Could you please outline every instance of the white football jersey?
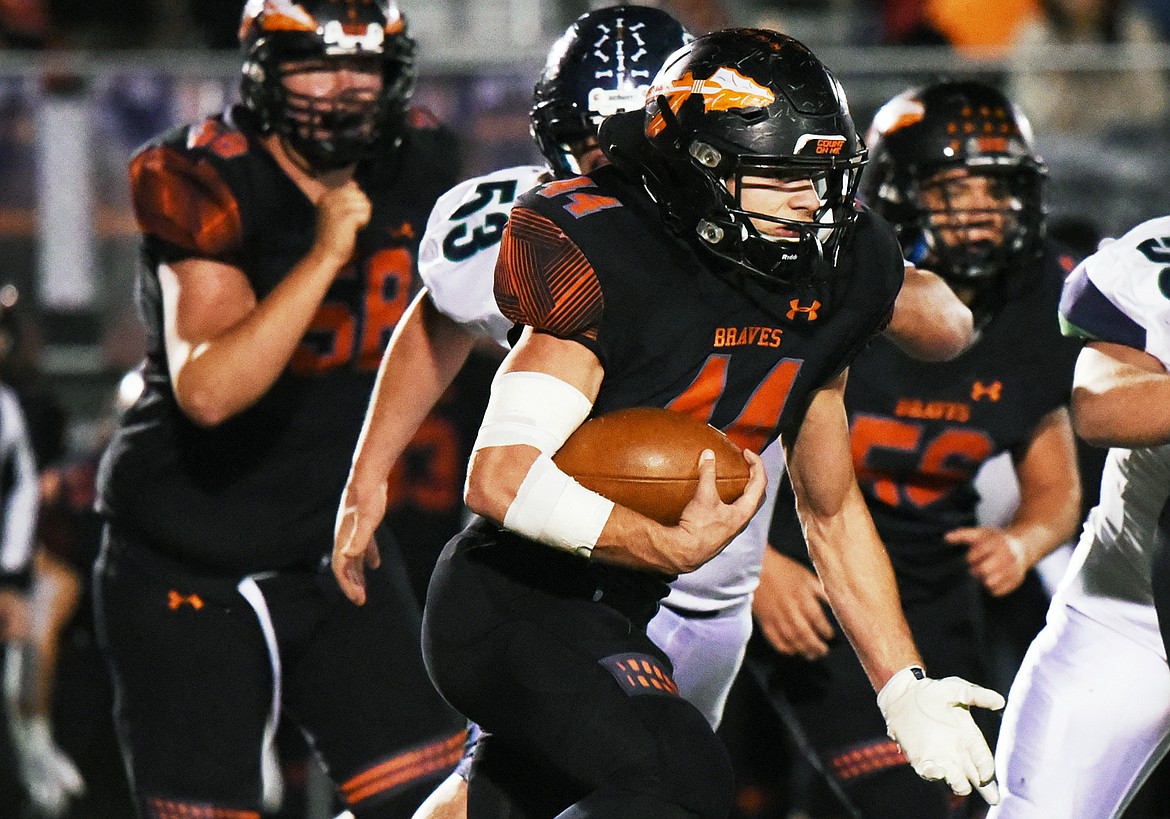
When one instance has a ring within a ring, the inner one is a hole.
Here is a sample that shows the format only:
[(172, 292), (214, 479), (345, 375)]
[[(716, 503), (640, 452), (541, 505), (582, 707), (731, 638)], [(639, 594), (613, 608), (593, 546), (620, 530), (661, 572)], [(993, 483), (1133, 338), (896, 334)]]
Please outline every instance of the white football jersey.
[[(1080, 595), (1152, 605), (1150, 578), (1151, 551), (1158, 519), (1170, 495), (1170, 445), (1129, 449), (1111, 448), (1103, 471), (1100, 501), (1088, 516), (1071, 571), (1066, 577), (1064, 594)], [(1117, 240), (1106, 243), (1069, 275), (1061, 303), (1061, 319), (1077, 333), (1089, 339), (1122, 344), (1150, 353), (1170, 369), (1170, 217), (1146, 221)]]
[(1170, 370), (1170, 217), (1162, 217), (1142, 223), (1117, 240), (1107, 240), (1096, 253), (1085, 259), (1069, 277), (1061, 307), (1062, 317), (1090, 338), (1133, 346), (1155, 356)]
[(513, 324), (500, 313), (494, 298), (494, 273), (502, 234), (517, 196), (534, 186), (547, 169), (539, 166), (520, 166), (504, 169), (462, 182), (442, 195), (431, 211), (419, 251), (419, 269), (421, 278), (438, 310), (469, 330), (492, 339), (503, 348), (509, 347), (506, 336)]

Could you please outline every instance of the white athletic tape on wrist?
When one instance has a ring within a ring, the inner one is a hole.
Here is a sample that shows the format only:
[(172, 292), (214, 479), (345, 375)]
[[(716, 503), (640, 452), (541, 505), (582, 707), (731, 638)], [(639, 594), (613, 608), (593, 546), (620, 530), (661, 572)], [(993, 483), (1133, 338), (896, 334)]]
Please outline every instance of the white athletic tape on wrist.
[(576, 388), (562, 380), (546, 373), (523, 371), (511, 371), (499, 375), (494, 379), (489, 399), (473, 451), (489, 447), (523, 444), (535, 447), (543, 454), (550, 455), (556, 452), (570, 435), (588, 416), (592, 408), (590, 400)]
[(613, 502), (583, 487), (556, 466), (548, 455), (542, 453), (529, 469), (505, 515), (503, 523), (505, 528), (532, 539), (586, 558), (590, 557), (593, 549), (614, 507)]

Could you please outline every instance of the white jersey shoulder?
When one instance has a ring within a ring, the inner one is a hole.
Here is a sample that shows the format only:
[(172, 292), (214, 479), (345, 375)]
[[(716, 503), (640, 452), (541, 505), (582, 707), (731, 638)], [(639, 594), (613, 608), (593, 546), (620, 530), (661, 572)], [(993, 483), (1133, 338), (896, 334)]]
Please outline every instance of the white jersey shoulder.
[(1170, 369), (1170, 217), (1160, 217), (1140, 224), (1116, 240), (1104, 242), (1099, 250), (1081, 264), (1089, 280), (1100, 293), (1126, 316), (1146, 331), (1146, 350)]
[(513, 324), (500, 313), (494, 298), (494, 273), (499, 250), (499, 242), (516, 198), (537, 183), (538, 178), (548, 169), (538, 166), (519, 166), (500, 170), (462, 182), (442, 195), (431, 211), (419, 251), (420, 276), (438, 310), (471, 331), (491, 338), (502, 347), (508, 347), (506, 335)]
[[(1057, 596), (1071, 606), (1101, 621), (1119, 616), (1115, 627), (1125, 632), (1125, 605), (1152, 605), (1151, 578), (1152, 549), (1160, 516), (1170, 494), (1170, 444), (1156, 447), (1111, 448), (1101, 477), (1100, 500), (1088, 516), (1072, 562)], [(1144, 337), (1144, 350), (1170, 368), (1170, 216), (1145, 221), (1116, 240), (1108, 240), (1072, 273), (1069, 280), (1080, 285), (1085, 277), (1099, 295), (1096, 309), (1085, 309), (1077, 318), (1095, 323), (1093, 337), (1131, 339), (1136, 343)], [(1095, 299), (1091, 293), (1083, 297), (1087, 304)], [(1108, 309), (1099, 301), (1101, 296), (1108, 302)]]

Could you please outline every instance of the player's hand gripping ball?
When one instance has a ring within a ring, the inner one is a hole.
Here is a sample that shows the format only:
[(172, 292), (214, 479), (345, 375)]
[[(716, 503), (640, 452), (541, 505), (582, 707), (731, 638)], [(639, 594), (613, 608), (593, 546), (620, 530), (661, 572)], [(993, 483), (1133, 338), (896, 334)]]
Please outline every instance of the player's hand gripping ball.
[(552, 459), (561, 470), (592, 491), (668, 526), (678, 525), (683, 510), (694, 496), (698, 483), (698, 461), (703, 449), (711, 449), (715, 454), (718, 493), (723, 502), (731, 503), (742, 494), (749, 476), (749, 466), (740, 448), (719, 430), (691, 416), (659, 408), (637, 407), (617, 411), (585, 421), (567, 440)]

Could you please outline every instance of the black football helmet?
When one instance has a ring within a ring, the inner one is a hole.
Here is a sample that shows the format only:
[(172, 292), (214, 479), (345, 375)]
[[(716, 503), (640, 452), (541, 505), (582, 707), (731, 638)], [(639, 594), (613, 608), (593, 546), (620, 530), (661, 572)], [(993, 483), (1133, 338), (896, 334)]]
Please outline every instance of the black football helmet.
[[(759, 278), (787, 283), (829, 276), (856, 216), (854, 196), (867, 153), (858, 135), (841, 84), (805, 45), (788, 36), (768, 29), (729, 29), (702, 36), (670, 57), (654, 81), (640, 125), (641, 142), (622, 137), (635, 113), (611, 117), (603, 128), (602, 147), (616, 164), (639, 173), (648, 192), (658, 203), (668, 224), (680, 234)], [(813, 180), (820, 202), (812, 222), (744, 210), (740, 194), (743, 176)], [(775, 222), (797, 233), (797, 239), (775, 239), (762, 236), (751, 220)], [(734, 178), (735, 195), (725, 182)]]
[[(895, 225), (906, 259), (938, 273), (952, 285), (972, 290), (981, 310), (994, 309), (994, 295), (1010, 272), (1038, 259), (1045, 217), (1042, 195), (1047, 168), (1035, 149), (1030, 125), (1021, 110), (996, 88), (976, 81), (944, 81), (905, 90), (878, 110), (867, 137), (872, 158), (862, 180), (860, 198)], [(989, 177), (989, 189), (1002, 205), (992, 209), (954, 208), (938, 175), (952, 169), (964, 169), (971, 175)], [(969, 228), (992, 223), (1003, 224), (1000, 240), (954, 241)], [(923, 192), (931, 183), (938, 192), (933, 205), (923, 200)], [(947, 202), (941, 209), (936, 205), (939, 198)]]
[(655, 8), (630, 5), (619, 5), (585, 13), (570, 25), (550, 50), (545, 68), (535, 86), (530, 121), (532, 136), (554, 173), (559, 177), (572, 176), (580, 172), (569, 146), (595, 136), (602, 120), (609, 114), (643, 108), (650, 83), (668, 56), (693, 39), (684, 27), (667, 13)]
[[(255, 116), (262, 133), (276, 132), (317, 172), (339, 169), (364, 158), (377, 143), (383, 152), (396, 150), (404, 134), (407, 107), (414, 89), (416, 44), (407, 34), (406, 21), (392, 0), (248, 0), (242, 12), (239, 40), (244, 59), (240, 100)], [(290, 92), (282, 82), (287, 61), (319, 60), (326, 65), (342, 66), (369, 60), (381, 67), (382, 89), (375, 99), (352, 93), (328, 100)]]

